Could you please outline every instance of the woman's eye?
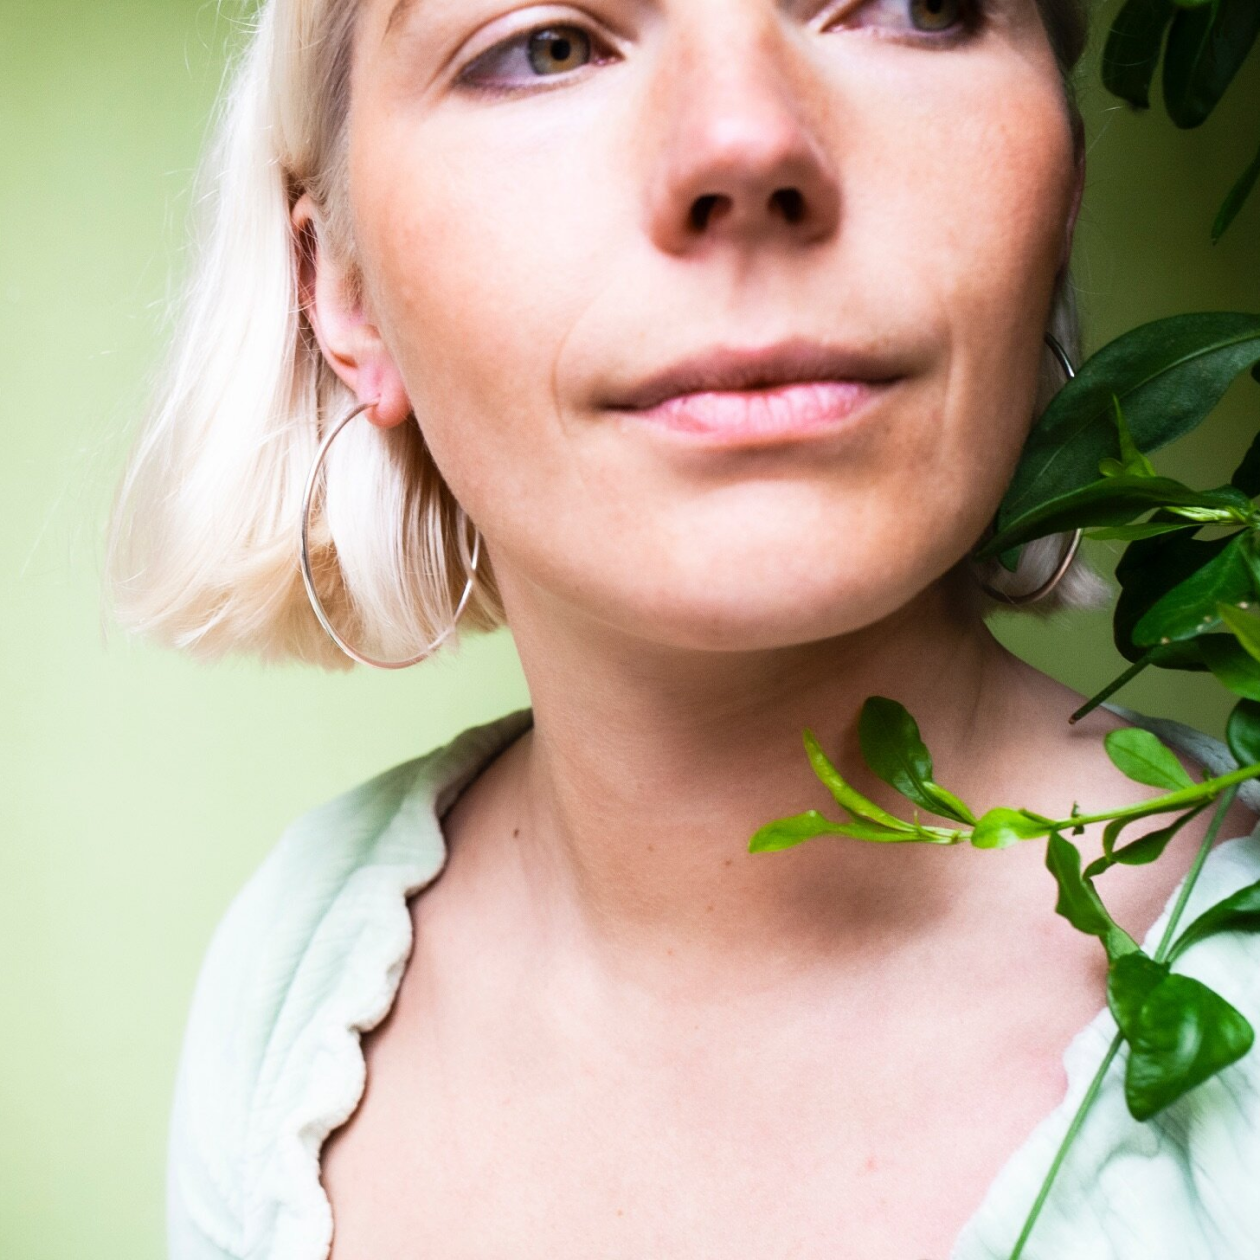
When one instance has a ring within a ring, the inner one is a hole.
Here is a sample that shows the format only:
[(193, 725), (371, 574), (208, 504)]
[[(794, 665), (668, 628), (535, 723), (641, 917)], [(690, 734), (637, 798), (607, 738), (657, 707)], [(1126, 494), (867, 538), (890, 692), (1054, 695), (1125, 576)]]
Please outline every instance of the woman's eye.
[(963, 15), (963, 7), (962, 0), (910, 0), (909, 6), (911, 19), (917, 29), (928, 31), (949, 30), (960, 21)]
[(868, 0), (857, 5), (850, 15), (842, 20), (842, 25), (879, 27), (912, 32), (930, 37), (961, 35), (977, 28), (982, 18), (983, 0)]
[(458, 76), (459, 84), (482, 88), (508, 88), (527, 85), (530, 81), (561, 76), (595, 63), (595, 43), (585, 29), (574, 24), (557, 23), (535, 28), (503, 41), (474, 59)]

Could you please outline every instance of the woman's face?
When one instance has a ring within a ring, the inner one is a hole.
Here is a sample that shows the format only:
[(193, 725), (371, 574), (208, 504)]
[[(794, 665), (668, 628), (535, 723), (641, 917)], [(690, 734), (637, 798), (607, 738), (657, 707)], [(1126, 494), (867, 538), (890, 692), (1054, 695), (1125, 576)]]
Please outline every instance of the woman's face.
[(1066, 259), (1077, 190), (1072, 132), (1052, 51), (1032, 0), (592, 0), (573, 5), (480, 0), (366, 0), (356, 38), (350, 130), (350, 196), (368, 311), (447, 482), (483, 533), (509, 610), (548, 605), (666, 645), (750, 650), (816, 640), (867, 626), (902, 606), (952, 567), (984, 531), (1008, 480), (1030, 422), (1056, 272)]

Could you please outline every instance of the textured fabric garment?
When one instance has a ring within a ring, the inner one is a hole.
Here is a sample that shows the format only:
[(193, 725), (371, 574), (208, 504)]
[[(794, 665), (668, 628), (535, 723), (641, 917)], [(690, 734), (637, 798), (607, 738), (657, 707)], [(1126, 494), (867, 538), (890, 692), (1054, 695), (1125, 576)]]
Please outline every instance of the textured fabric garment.
[[(446, 857), (440, 819), (466, 785), (532, 722), (524, 711), (466, 732), (445, 747), (388, 771), (302, 817), (289, 827), (231, 903), (213, 933), (195, 987), (178, 1067), (169, 1134), (167, 1190), (170, 1260), (327, 1260), (333, 1233), (332, 1211), (320, 1180), (319, 1153), (328, 1134), (352, 1116), (364, 1092), (366, 1067), (359, 1036), (385, 1019), (413, 947), (408, 898), (438, 877)], [(1024, 1253), (1034, 1260), (1260, 1260), (1260, 1053), (1260, 1047), (1145, 1125), (1130, 1118), (1123, 1099), (1123, 1054), (1117, 1058)], [(1116, 1030), (1105, 1008), (1073, 1040), (1064, 1057), (1068, 1083), (1065, 1099), (1011, 1155), (956, 1243), (949, 1260), (1006, 1260), (1066, 1127)], [(1188, 949), (1176, 969), (1215, 988), (1260, 1028), (1260, 934), (1227, 933)], [(1250, 835), (1223, 841), (1211, 851), (1183, 922), (1232, 891), (1260, 880), (1260, 824)], [(1107, 705), (1125, 721), (1148, 729), (1216, 774), (1235, 767), (1225, 745), (1187, 726)], [(1260, 813), (1260, 786), (1246, 784), (1239, 798)], [(1144, 944), (1152, 952), (1169, 912), (1167, 907)]]

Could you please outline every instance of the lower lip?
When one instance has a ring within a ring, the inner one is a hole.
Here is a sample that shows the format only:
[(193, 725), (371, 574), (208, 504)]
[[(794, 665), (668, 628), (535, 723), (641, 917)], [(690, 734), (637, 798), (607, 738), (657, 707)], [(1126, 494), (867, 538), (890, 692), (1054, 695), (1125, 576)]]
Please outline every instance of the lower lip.
[(768, 389), (739, 391), (709, 391), (677, 396), (650, 408), (626, 412), (638, 420), (702, 440), (705, 444), (727, 446), (760, 446), (805, 439), (834, 431), (843, 426), (891, 382), (847, 381), (816, 381), (790, 384)]

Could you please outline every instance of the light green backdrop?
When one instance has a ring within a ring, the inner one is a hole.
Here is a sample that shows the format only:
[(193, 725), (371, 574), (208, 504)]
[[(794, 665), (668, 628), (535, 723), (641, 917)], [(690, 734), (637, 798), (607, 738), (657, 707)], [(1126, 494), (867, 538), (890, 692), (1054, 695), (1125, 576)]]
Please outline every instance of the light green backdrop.
[[(233, 30), (211, 0), (0, 0), (0, 524), (0, 1208), (0, 1256), (24, 1260), (162, 1256), (162, 1159), (175, 1056), (196, 968), (214, 922), (286, 822), (311, 804), (476, 722), (526, 702), (509, 641), (501, 636), (468, 643), (459, 658), (402, 675), (335, 676), (238, 664), (208, 668), (103, 635), (98, 592), (102, 530), (110, 493), (160, 345), (163, 299), (178, 271), (189, 178)], [(1090, 179), (1075, 258), (1090, 351), (1137, 322), (1190, 309), (1260, 309), (1260, 205), (1252, 205), (1220, 247), (1209, 246), (1206, 232), (1219, 199), (1249, 154), (1260, 113), (1260, 74), (1254, 64), (1217, 117), (1198, 133), (1176, 133), (1162, 118), (1133, 115), (1088, 81)], [(1037, 664), (1087, 692), (1117, 669), (1104, 617), (1039, 625), (1008, 620), (999, 632)], [(1240, 381), (1211, 430), (1160, 461), (1188, 477), (1225, 477), (1260, 416), (1260, 389)], [(1144, 678), (1120, 698), (1217, 729), (1224, 711), (1195, 678)]]

